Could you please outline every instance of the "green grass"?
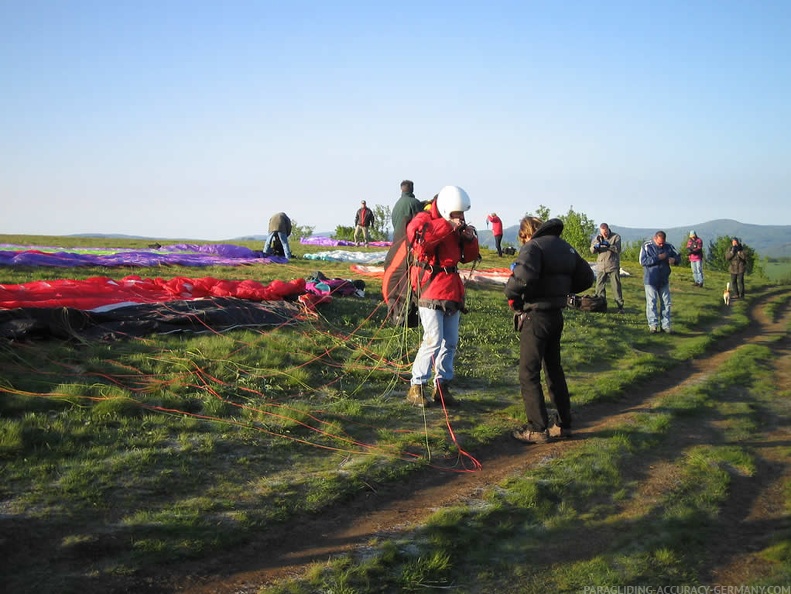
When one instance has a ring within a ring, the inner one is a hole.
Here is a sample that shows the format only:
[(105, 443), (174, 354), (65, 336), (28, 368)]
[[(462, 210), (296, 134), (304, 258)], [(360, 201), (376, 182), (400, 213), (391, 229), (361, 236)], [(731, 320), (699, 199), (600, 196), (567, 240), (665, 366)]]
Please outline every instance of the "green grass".
[[(619, 586), (701, 584), (699, 572), (708, 562), (706, 544), (719, 533), (733, 530), (721, 514), (728, 499), (732, 482), (756, 473), (755, 453), (743, 441), (745, 424), (755, 431), (762, 414), (753, 407), (740, 406), (760, 399), (760, 391), (770, 374), (766, 370), (746, 375), (743, 370), (767, 364), (768, 350), (749, 347), (738, 350), (718, 373), (691, 391), (681, 391), (656, 401), (648, 412), (639, 413), (606, 434), (541, 465), (525, 475), (512, 477), (482, 496), (485, 505), (452, 507), (435, 513), (424, 528), (400, 540), (378, 543), (376, 556), (369, 551), (365, 562), (334, 562), (300, 580), (264, 590), (271, 593), (331, 591), (336, 584), (343, 584), (346, 592), (397, 592), (439, 587), (465, 592), (578, 592), (591, 585)], [(712, 408), (724, 409), (725, 420), (705, 427), (707, 434), (697, 442), (678, 444), (671, 439), (681, 423), (700, 423)], [(786, 576), (789, 542), (787, 532), (761, 553), (773, 566), (767, 583), (780, 584)], [(584, 560), (564, 559), (573, 541), (586, 543)], [(663, 470), (654, 477), (640, 475), (650, 461)], [(721, 406), (724, 386), (734, 389), (726, 407)]]
[[(124, 575), (185, 559), (199, 559), (250, 539), (306, 513), (320, 512), (373, 485), (408, 480), (411, 473), (428, 465), (454, 467), (460, 451), (435, 409), (422, 415), (402, 403), (419, 333), (385, 325), (378, 279), (366, 277), (366, 298), (338, 298), (320, 308), (317, 319), (273, 330), (238, 330), (219, 335), (177, 335), (104, 343), (49, 341), (0, 343), (0, 502), (14, 520), (44, 522), (63, 545), (47, 553), (73, 575)], [(385, 542), (365, 561), (345, 560), (314, 570), (308, 584), (282, 586), (282, 591), (409, 591), (477, 583), (486, 591), (543, 582), (562, 592), (593, 583), (633, 584), (646, 578), (687, 580), (701, 561), (688, 541), (717, 514), (734, 473), (750, 473), (750, 453), (739, 441), (756, 429), (760, 407), (749, 396), (769, 377), (767, 354), (746, 349), (733, 353), (734, 362), (699, 387), (661, 403), (616, 430), (491, 491), (480, 510), (445, 509), (410, 543)], [(624, 263), (634, 276), (624, 279), (625, 316), (567, 312), (562, 354), (575, 406), (617, 401), (638, 385), (711, 350), (718, 340), (750, 324), (743, 301), (724, 310), (719, 296), (727, 275), (708, 272), (706, 289), (691, 286), (690, 270), (676, 267), (672, 278), (674, 335), (648, 335), (639, 265)], [(465, 406), (449, 416), (457, 440), (470, 453), (494, 440), (524, 419), (517, 381), (518, 339), (500, 287), (471, 285), (468, 294), (470, 314), (463, 316), (455, 386)], [(200, 269), (2, 269), (0, 282), (11, 284), (56, 277), (201, 276), (265, 282), (310, 276), (316, 269), (331, 277), (352, 278), (348, 265), (295, 259), (287, 265)], [(656, 449), (668, 449), (676, 485), (644, 514), (626, 518), (637, 485), (648, 478), (628, 472), (637, 457), (656, 456)], [(575, 530), (612, 535), (618, 545), (589, 558), (560, 565), (538, 543), (574, 539)], [(666, 441), (674, 423), (689, 423), (716, 408), (718, 412), (717, 447), (701, 444), (680, 452)], [(9, 575), (15, 585), (39, 580), (40, 562), (16, 557)], [(3, 242), (51, 245), (90, 245), (90, 241), (73, 238), (4, 238)], [(58, 574), (42, 583), (40, 591), (58, 591), (69, 578)], [(771, 288), (765, 281), (748, 278), (748, 297)], [(631, 536), (642, 530), (657, 534), (634, 551)], [(503, 260), (487, 253), (478, 268), (503, 267)], [(766, 555), (784, 559), (787, 535)], [(713, 396), (725, 386), (738, 388), (725, 403)], [(294, 245), (296, 256), (319, 248)], [(771, 310), (779, 317), (787, 295)], [(74, 561), (87, 549), (93, 561)], [(535, 564), (524, 564), (526, 551), (537, 558)], [(146, 247), (128, 239), (122, 247)]]

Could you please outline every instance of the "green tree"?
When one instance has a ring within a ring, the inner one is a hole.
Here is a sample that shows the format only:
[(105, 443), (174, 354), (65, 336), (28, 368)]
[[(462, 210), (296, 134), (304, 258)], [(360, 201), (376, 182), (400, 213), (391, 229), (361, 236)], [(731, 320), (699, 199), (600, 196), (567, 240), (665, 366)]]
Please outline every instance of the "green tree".
[(621, 261), (630, 261), (639, 262), (639, 255), (641, 248), (649, 239), (642, 239), (628, 242), (622, 243), (621, 254)]
[(294, 240), (298, 240), (304, 237), (310, 237), (313, 233), (315, 227), (311, 226), (300, 226), (296, 220), (292, 218), (292, 231), (291, 236)]
[(373, 209), (374, 215), (374, 220), (370, 232), (371, 240), (384, 241), (389, 240), (390, 234), (389, 229), (391, 222), (391, 206), (375, 205)]
[(354, 229), (356, 229), (352, 226), (348, 226), (338, 225), (335, 230), (333, 235), (333, 239), (340, 240), (353, 241)]
[[(561, 236), (581, 254), (588, 254), (591, 240), (596, 228), (595, 222), (583, 213), (575, 212), (572, 205), (565, 215), (556, 216), (564, 223), (564, 229)], [(540, 205), (537, 209), (537, 214), (533, 215), (529, 212), (524, 216), (536, 216), (544, 222), (551, 218), (550, 209), (544, 205)]]
[[(726, 258), (726, 254), (732, 243), (732, 237), (728, 236), (720, 236), (709, 242), (705, 260), (707, 267), (717, 271), (728, 272), (730, 263)], [(747, 244), (741, 243), (746, 257), (746, 274), (754, 274), (763, 275), (763, 270), (758, 260), (758, 256), (754, 249)]]

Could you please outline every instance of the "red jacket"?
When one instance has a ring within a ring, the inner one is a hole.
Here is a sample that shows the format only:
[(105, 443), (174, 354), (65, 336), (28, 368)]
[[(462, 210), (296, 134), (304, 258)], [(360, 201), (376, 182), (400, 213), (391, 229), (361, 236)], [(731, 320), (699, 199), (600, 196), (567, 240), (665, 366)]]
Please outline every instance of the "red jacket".
[(493, 236), (503, 236), (503, 229), (502, 222), (499, 216), (496, 215), (492, 216), (491, 214), (487, 216), (487, 220), (492, 224), (492, 232)]
[(410, 271), (412, 286), (418, 297), (418, 306), (454, 312), (464, 309), (464, 285), (456, 267), (460, 263), (468, 263), (479, 259), (479, 246), (476, 234), (471, 238), (463, 238), (448, 221), (441, 217), (436, 207), (436, 203), (432, 203), (426, 210), (420, 212), (407, 224), (407, 239), (412, 247), (415, 262)]

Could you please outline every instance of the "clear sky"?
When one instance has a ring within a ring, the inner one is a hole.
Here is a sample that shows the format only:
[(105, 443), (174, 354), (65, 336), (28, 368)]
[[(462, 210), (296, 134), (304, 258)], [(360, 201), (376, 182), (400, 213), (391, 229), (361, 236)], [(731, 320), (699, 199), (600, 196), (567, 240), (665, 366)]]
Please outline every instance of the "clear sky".
[(791, 225), (791, 0), (680, 0), (414, 1), (276, 0), (0, 0), (0, 233), (33, 234), (119, 233), (161, 238), (221, 240), (266, 233), (269, 216), (281, 210), (319, 232), (351, 224), (360, 201), (393, 206), (403, 178), (413, 179), (417, 198), (428, 199), (447, 183), (464, 187), (473, 201), (467, 221), (485, 229), (485, 213), (496, 211), (508, 227), (543, 204), (555, 215), (573, 210), (616, 226), (650, 228), (685, 226), (721, 218), (762, 225)]

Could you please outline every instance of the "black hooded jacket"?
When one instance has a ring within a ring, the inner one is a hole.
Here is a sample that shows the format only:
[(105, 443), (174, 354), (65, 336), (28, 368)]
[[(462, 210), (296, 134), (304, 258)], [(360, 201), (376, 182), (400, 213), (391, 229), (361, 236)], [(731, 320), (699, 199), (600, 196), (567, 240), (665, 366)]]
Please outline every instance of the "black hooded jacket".
[(596, 279), (589, 263), (581, 257), (571, 245), (560, 237), (563, 230), (563, 222), (558, 219), (550, 219), (540, 226), (531, 239), (520, 250), (511, 276), (506, 283), (505, 294), (515, 310), (520, 311), (539, 309), (559, 309), (565, 307), (568, 295), (581, 292), (591, 287)]

